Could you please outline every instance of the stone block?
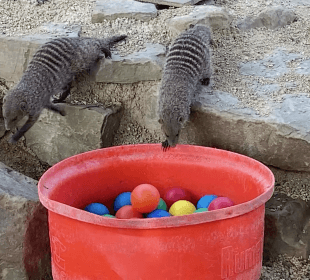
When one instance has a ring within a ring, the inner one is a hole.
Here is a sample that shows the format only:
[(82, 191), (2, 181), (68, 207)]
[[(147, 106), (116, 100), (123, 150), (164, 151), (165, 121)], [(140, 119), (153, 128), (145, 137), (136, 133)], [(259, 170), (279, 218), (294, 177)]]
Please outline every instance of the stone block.
[(63, 116), (45, 109), (38, 120), (34, 125), (25, 135), (26, 141), (26, 145), (37, 155), (39, 159), (52, 165), (66, 158), (76, 154), (104, 147), (110, 146), (113, 142), (114, 134), (119, 125), (121, 114), (120, 108), (109, 108), (105, 109), (94, 106), (78, 106), (62, 104), (65, 108), (67, 115)]

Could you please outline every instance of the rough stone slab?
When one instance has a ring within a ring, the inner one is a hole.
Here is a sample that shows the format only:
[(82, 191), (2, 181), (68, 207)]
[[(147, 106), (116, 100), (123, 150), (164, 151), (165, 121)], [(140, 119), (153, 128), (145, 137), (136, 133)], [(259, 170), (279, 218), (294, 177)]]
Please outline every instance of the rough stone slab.
[(281, 0), (281, 2), (282, 2), (287, 6), (309, 6), (309, 1), (307, 0)]
[(275, 194), (266, 204), (265, 227), (264, 258), (268, 260), (269, 259), (275, 257), (280, 254), (285, 254), (289, 256), (300, 257), (308, 259), (310, 252), (310, 234), (309, 230), (310, 212), (309, 204), (300, 199), (294, 199), (284, 194), (280, 193), (281, 194)]
[(82, 29), (80, 25), (71, 24), (63, 23), (56, 23), (48, 22), (50, 23), (41, 24), (43, 25), (38, 28), (39, 30), (39, 32), (44, 32), (49, 35), (53, 36), (64, 37), (78, 37), (80, 34)]
[[(295, 59), (302, 58), (300, 53), (289, 53), (284, 49), (278, 48), (271, 54), (260, 60), (241, 63), (239, 70), (246, 80), (248, 75), (272, 79), (269, 84), (253, 83), (252, 88), (256, 91), (258, 96), (263, 97), (267, 102), (264, 108), (270, 112), (267, 116), (257, 114), (252, 108), (247, 108), (235, 97), (229, 93), (215, 91), (211, 92), (209, 88), (204, 87), (198, 100), (197, 106), (192, 107), (197, 111), (192, 118), (193, 123), (188, 126), (186, 137), (196, 136), (195, 142), (207, 146), (212, 146), (237, 152), (247, 155), (261, 161), (266, 164), (287, 170), (304, 171), (310, 171), (310, 112), (307, 107), (310, 102), (307, 92), (293, 95), (285, 94), (281, 103), (270, 100), (270, 92), (279, 90), (280, 87), (274, 79), (280, 77), (289, 71), (287, 64)], [(294, 69), (289, 70), (293, 72), (305, 71), (304, 67), (299, 65)], [(294, 83), (286, 83), (288, 87), (294, 86)]]
[(95, 78), (97, 82), (116, 83), (134, 83), (140, 81), (157, 80), (161, 79), (162, 71), (165, 59), (166, 48), (162, 45), (158, 44), (146, 44), (146, 49), (130, 54), (126, 56), (122, 57), (118, 55), (112, 54), (112, 60), (107, 59), (102, 63), (100, 68)]
[(119, 125), (121, 115), (119, 109), (86, 108), (88, 106), (79, 106), (60, 104), (65, 107), (67, 115), (64, 117), (49, 110), (43, 110), (39, 119), (35, 124), (25, 135), (27, 147), (31, 148), (33, 152), (37, 155), (39, 159), (52, 165), (66, 158), (74, 155), (80, 153), (111, 145), (114, 137), (114, 134)]
[(289, 9), (279, 6), (275, 7), (271, 7), (267, 8), (255, 17), (249, 16), (242, 20), (237, 23), (237, 27), (242, 30), (247, 30), (252, 28), (256, 28), (265, 27), (270, 29), (274, 29), (288, 25), (297, 20), (297, 16), (294, 12), (293, 10)]
[[(249, 76), (253, 75), (262, 77), (267, 78), (276, 78), (289, 72), (289, 69), (286, 64), (296, 59), (302, 58), (302, 55), (297, 53), (287, 53), (284, 48), (278, 48), (271, 54), (260, 60), (254, 61), (250, 61), (245, 63), (241, 63), (240, 68), (240, 73), (243, 75)], [(306, 64), (301, 64), (297, 70), (296, 68), (296, 72), (300, 74), (306, 74), (307, 69), (305, 69)], [(306, 63), (306, 61), (303, 62)]]
[(79, 35), (81, 28), (80, 26), (70, 26), (66, 24), (58, 24), (48, 23), (43, 25), (39, 29), (46, 33), (14, 37), (0, 36), (0, 77), (5, 79), (8, 82), (16, 82), (20, 79), (32, 57), (38, 48), (43, 44), (56, 37), (76, 37)]
[(131, 0), (97, 0), (94, 9), (92, 13), (92, 23), (100, 23), (104, 20), (113, 20), (117, 18), (132, 18), (143, 21), (148, 21), (157, 16), (157, 10), (154, 4), (148, 3), (142, 3), (137, 1)]
[(229, 27), (231, 22), (231, 18), (224, 8), (210, 5), (205, 6), (197, 6), (189, 15), (175, 17), (167, 21), (167, 26), (173, 34), (177, 35), (183, 31), (189, 28), (190, 24), (204, 24), (209, 26), (213, 29), (224, 29)]
[[(162, 45), (158, 44), (146, 44), (146, 49), (134, 53), (124, 57), (112, 53), (112, 59), (107, 59), (99, 65), (100, 69), (94, 79), (99, 82), (116, 83), (131, 83), (148, 80), (160, 80), (165, 57), (166, 48)], [(46, 34), (39, 34), (41, 35), (36, 35), (20, 37), (8, 37), (0, 36), (0, 77), (4, 79), (8, 82), (18, 82), (22, 75), (26, 69), (29, 62), (36, 51), (41, 45), (50, 40), (53, 36)]]
[[(286, 95), (282, 103), (271, 102), (265, 106), (273, 109), (268, 116), (264, 116), (260, 115), (253, 109), (245, 107), (239, 100), (230, 93), (215, 91), (211, 91), (210, 87), (202, 87), (202, 90), (198, 92), (197, 102), (193, 103), (190, 120), (181, 132), (179, 144), (192, 144), (220, 148), (240, 153), (258, 160), (269, 166), (274, 166), (285, 170), (302, 171), (310, 171), (310, 113), (308, 106), (310, 99), (306, 93), (297, 95)], [(146, 93), (148, 102), (146, 113), (139, 120), (140, 124), (151, 131), (161, 134), (160, 125), (158, 122), (158, 90), (160, 82)], [(263, 94), (264, 85), (257, 88)], [(271, 95), (267, 90), (266, 96)]]
[(306, 106), (310, 101), (306, 94), (294, 95), (286, 95), (283, 103), (276, 103), (268, 104), (272, 110), (270, 116), (260, 116), (253, 110), (249, 108), (244, 108), (240, 101), (229, 93), (221, 92), (210, 92), (208, 88), (204, 88), (197, 102), (193, 108), (196, 112), (193, 117), (192, 122), (196, 129), (196, 140), (200, 145), (211, 146), (237, 152), (254, 158), (266, 164), (287, 170), (310, 171), (310, 142), (309, 127), (310, 113)]
[(180, 7), (189, 5), (193, 5), (199, 2), (201, 0), (139, 0), (142, 2), (154, 3), (155, 4), (166, 5), (176, 7)]
[[(50, 250), (48, 238), (47, 214), (39, 202), (37, 190), (37, 181), (23, 175), (0, 163), (0, 261), (0, 279), (7, 280), (50, 279), (51, 272), (50, 265)], [(38, 215), (34, 213), (39, 212), (44, 213), (44, 217), (41, 216), (38, 223)], [(34, 243), (41, 245), (39, 249)], [(35, 224), (35, 231), (31, 225)], [(44, 271), (44, 275), (39, 274)]]

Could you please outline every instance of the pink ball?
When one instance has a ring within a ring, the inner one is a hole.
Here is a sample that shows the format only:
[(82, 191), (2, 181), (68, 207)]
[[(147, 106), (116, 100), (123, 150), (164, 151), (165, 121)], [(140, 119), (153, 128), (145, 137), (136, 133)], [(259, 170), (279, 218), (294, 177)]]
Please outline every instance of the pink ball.
[(143, 218), (143, 215), (139, 212), (134, 209), (133, 209), (132, 205), (126, 205), (122, 207), (116, 212), (115, 217), (119, 219), (128, 219), (139, 218)]
[(190, 192), (184, 189), (178, 187), (174, 187), (166, 190), (166, 191), (164, 194), (163, 198), (169, 208), (170, 208), (172, 204), (179, 200), (186, 200), (191, 202), (192, 199), (191, 194)]
[(217, 197), (211, 202), (208, 208), (208, 211), (210, 211), (225, 208), (229, 207), (234, 205), (233, 201), (227, 197)]

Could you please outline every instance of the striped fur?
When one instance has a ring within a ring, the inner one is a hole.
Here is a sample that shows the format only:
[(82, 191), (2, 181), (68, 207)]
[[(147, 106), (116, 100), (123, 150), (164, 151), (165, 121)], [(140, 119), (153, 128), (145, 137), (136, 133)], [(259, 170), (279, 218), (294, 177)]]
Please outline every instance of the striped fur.
[[(65, 115), (65, 113), (60, 106), (54, 103), (63, 101), (69, 94), (72, 81), (77, 78), (79, 74), (85, 73), (89, 73), (93, 70), (100, 59), (107, 57), (111, 57), (110, 47), (114, 44), (126, 38), (125, 34), (104, 39), (88, 38), (82, 38), (78, 37), (74, 38), (58, 38), (50, 41), (41, 46), (35, 54), (29, 64), (18, 85), (4, 97), (3, 110), (5, 125), (7, 130), (12, 130), (16, 128), (18, 123), (23, 117), (28, 116), (28, 119), (24, 126), (13, 135), (10, 141), (14, 143), (20, 139), (29, 128), (35, 123), (43, 109), (46, 108)], [(52, 96), (60, 93), (60, 98), (52, 103)]]
[(204, 85), (209, 85), (211, 73), (210, 50), (211, 35), (209, 28), (203, 25), (197, 25), (192, 28), (180, 34), (173, 43), (167, 55), (166, 62), (164, 68), (160, 89), (159, 104), (159, 118), (166, 140), (163, 144), (163, 148), (173, 147), (177, 144), (180, 131), (189, 118), (190, 112), (190, 106), (200, 80)]

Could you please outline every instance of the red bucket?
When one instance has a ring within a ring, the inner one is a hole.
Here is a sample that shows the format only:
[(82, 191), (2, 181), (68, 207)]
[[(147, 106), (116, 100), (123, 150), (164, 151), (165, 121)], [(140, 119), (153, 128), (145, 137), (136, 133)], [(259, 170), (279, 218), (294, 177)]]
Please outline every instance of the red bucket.
[[(109, 279), (143, 280), (176, 279), (184, 280), (211, 279), (239, 279), (250, 280), (259, 279), (262, 265), (265, 203), (272, 196), (274, 185), (274, 177), (271, 171), (260, 162), (242, 155), (218, 149), (188, 145), (180, 145), (163, 153), (160, 144), (144, 144), (114, 147), (96, 150), (77, 155), (64, 160), (50, 168), (40, 179), (38, 187), (40, 201), (49, 211), (49, 231), (52, 255), (52, 268), (54, 280)], [(104, 217), (80, 210), (92, 202), (104, 203), (112, 212), (114, 199), (122, 192), (131, 191), (142, 182), (154, 185), (162, 195), (166, 188), (178, 186), (190, 191), (197, 200), (204, 195), (211, 194), (228, 197), (235, 202), (236, 206), (208, 212), (197, 213), (190, 215), (160, 218), (123, 220)]]

